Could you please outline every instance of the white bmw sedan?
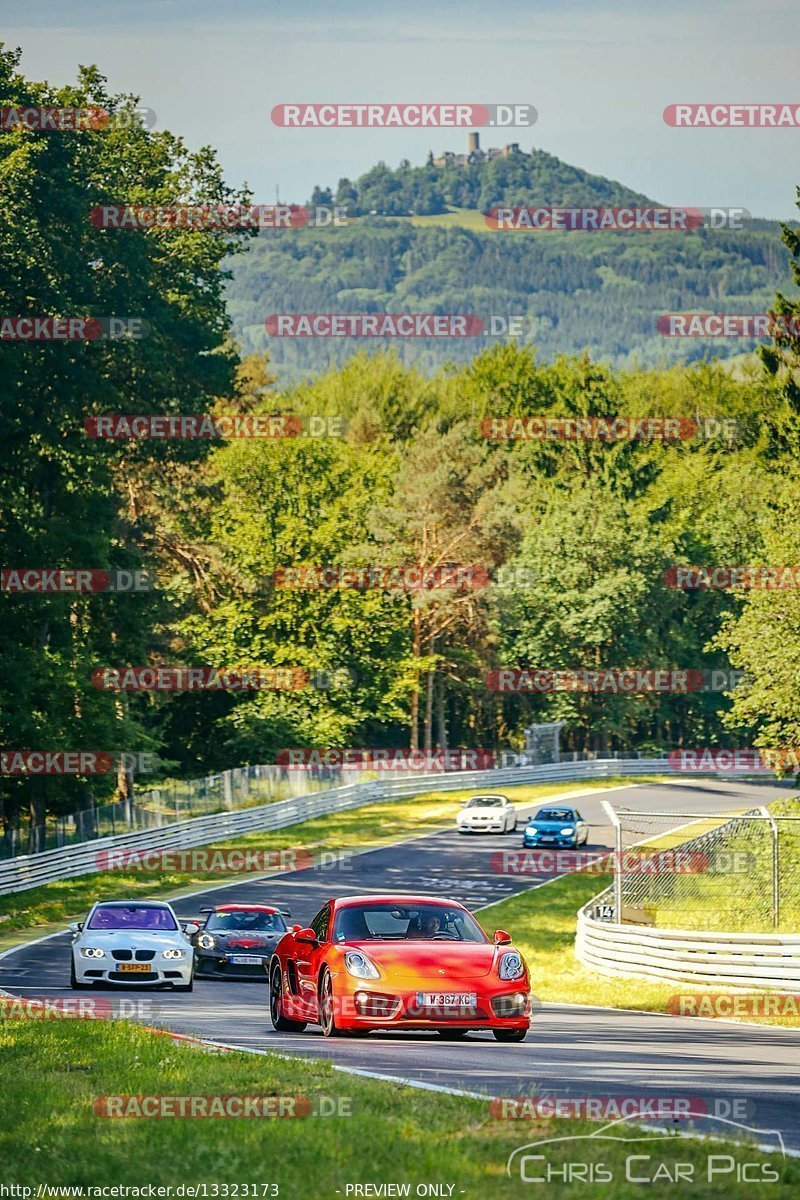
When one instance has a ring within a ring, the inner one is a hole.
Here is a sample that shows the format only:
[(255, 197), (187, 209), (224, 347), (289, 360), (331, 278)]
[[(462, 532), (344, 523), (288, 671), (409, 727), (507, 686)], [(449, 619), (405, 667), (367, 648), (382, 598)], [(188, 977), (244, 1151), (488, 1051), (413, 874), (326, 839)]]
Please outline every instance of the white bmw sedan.
[(515, 806), (504, 795), (478, 795), (466, 801), (457, 816), (457, 828), (460, 833), (477, 832), (498, 832), (504, 833), (517, 829), (517, 816)]
[(194, 954), (190, 938), (200, 928), (194, 923), (181, 923), (169, 903), (154, 901), (97, 902), (92, 908), (85, 922), (70, 924), (74, 936), (71, 951), (71, 985), (73, 989), (85, 988), (95, 984), (156, 985), (170, 984), (175, 991), (192, 991)]

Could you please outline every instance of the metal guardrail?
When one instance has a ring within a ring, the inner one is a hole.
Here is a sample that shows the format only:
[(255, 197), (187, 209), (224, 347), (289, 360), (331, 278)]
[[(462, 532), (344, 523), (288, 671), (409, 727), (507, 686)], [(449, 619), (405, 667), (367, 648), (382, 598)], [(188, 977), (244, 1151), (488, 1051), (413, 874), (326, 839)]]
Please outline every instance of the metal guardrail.
[(610, 759), (475, 771), (413, 775), (353, 784), (233, 812), (224, 812), (198, 817), (155, 828), (93, 840), (0, 862), (0, 895), (103, 870), (108, 851), (117, 848), (149, 850), (185, 850), (259, 830), (272, 830), (291, 826), (315, 817), (382, 801), (412, 797), (424, 791), (445, 791), (553, 781), (575, 781), (638, 774), (683, 774), (663, 759)]
[(800, 935), (707, 932), (625, 925), (595, 919), (590, 915), (593, 906), (614, 893), (610, 889), (579, 911), (575, 949), (576, 956), (587, 967), (605, 976), (631, 976), (693, 984), (707, 988), (720, 986), (747, 989), (771, 989), (795, 993), (800, 991)]

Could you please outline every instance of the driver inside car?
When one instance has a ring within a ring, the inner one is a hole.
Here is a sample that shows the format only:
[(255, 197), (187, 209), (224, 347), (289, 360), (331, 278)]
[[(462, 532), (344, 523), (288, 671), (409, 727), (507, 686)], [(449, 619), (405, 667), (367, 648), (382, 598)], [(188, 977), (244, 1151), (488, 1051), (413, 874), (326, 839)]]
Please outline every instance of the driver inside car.
[(420, 936), (424, 938), (432, 938), (442, 929), (442, 919), (435, 913), (424, 913), (420, 919)]

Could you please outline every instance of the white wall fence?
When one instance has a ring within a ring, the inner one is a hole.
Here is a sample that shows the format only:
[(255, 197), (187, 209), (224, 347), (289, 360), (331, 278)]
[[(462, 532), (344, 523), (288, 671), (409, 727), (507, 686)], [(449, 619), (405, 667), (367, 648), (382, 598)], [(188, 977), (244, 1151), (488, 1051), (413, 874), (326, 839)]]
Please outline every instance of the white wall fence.
[(31, 855), (0, 861), (0, 894), (17, 892), (50, 882), (104, 870), (109, 850), (123, 848), (141, 852), (185, 850), (257, 831), (285, 828), (319, 816), (373, 803), (411, 797), (424, 792), (497, 787), (549, 781), (576, 781), (622, 775), (681, 774), (664, 759), (597, 760), (452, 773), (413, 774), (350, 784), (242, 810), (212, 814), (139, 831), (104, 837)]
[(727, 987), (745, 989), (772, 989), (794, 993), (800, 992), (800, 934), (718, 933), (620, 924), (594, 919), (592, 913), (595, 905), (604, 901), (613, 902), (613, 890), (609, 890), (579, 911), (575, 951), (577, 958), (587, 967), (605, 976), (630, 976), (692, 984), (702, 987)]

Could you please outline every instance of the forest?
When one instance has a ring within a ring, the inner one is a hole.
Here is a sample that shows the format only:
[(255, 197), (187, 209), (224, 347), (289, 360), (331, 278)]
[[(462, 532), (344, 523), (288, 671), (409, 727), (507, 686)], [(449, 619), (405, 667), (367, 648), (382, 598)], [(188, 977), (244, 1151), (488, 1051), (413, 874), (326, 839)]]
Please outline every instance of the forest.
[[(227, 186), (212, 149), (190, 152), (178, 137), (123, 120), (109, 129), (48, 138), (24, 129), (0, 131), (0, 202), (6, 234), (0, 246), (0, 292), (3, 315), (143, 319), (148, 336), (88, 340), (0, 342), (0, 427), (7, 459), (0, 514), (1, 568), (142, 573), (150, 587), (91, 593), (1, 591), (0, 742), (4, 748), (151, 752), (162, 775), (186, 776), (246, 763), (275, 761), (282, 748), (302, 746), (518, 747), (530, 721), (562, 720), (564, 748), (600, 750), (797, 744), (800, 731), (800, 598), (795, 586), (676, 587), (676, 568), (799, 564), (800, 350), (793, 321), (737, 375), (715, 362), (615, 367), (592, 356), (506, 341), (472, 349), (469, 360), (414, 365), (390, 349), (350, 350), (347, 360), (294, 379), (269, 354), (242, 346), (226, 300), (250, 271), (265, 283), (260, 308), (322, 309), (337, 298), (316, 285), (331, 247), (318, 231), (319, 257), (300, 298), (279, 267), (285, 258), (310, 265), (296, 243), (237, 230), (101, 229), (86, 216), (97, 203), (246, 203)], [(409, 276), (424, 277), (431, 261), (450, 264), (450, 277), (430, 279), (443, 305), (455, 301), (465, 271), (477, 301), (495, 269), (506, 269), (521, 303), (533, 294), (519, 242), (465, 256), (447, 240), (469, 232), (352, 226), (344, 231), (351, 288), (390, 292), (399, 258)], [(490, 682), (499, 669), (738, 672), (739, 686), (670, 693), (498, 692)], [(2, 823), (82, 809), (133, 783), (114, 776), (1, 777)], [(128, 668), (296, 671), (307, 685), (246, 690), (118, 691), (97, 687), (98, 672)], [(795, 314), (800, 244), (795, 226), (786, 226), (781, 249), (750, 256), (708, 236), (707, 254), (736, 257), (730, 287), (761, 290), (777, 313)], [(92, 437), (98, 418), (111, 414), (188, 415), (283, 430), (283, 436)], [(682, 437), (487, 437), (493, 419), (677, 421)], [(122, 113), (136, 98), (109, 95), (98, 71), (83, 71), (73, 87), (58, 89), (23, 78), (13, 52), (0, 55), (1, 91), (15, 103), (95, 105)], [(592, 254), (561, 255), (536, 243), (530, 250), (558, 288), (600, 295)], [(377, 569), (377, 586), (287, 587), (286, 571), (297, 568)], [(381, 587), (382, 571), (406, 568), (443, 572), (438, 587)], [(668, 234), (677, 280), (694, 270), (684, 243)], [(405, 307), (429, 308), (420, 290)], [(618, 276), (621, 261), (609, 253), (606, 268)], [(782, 261), (792, 267), (779, 297)]]

